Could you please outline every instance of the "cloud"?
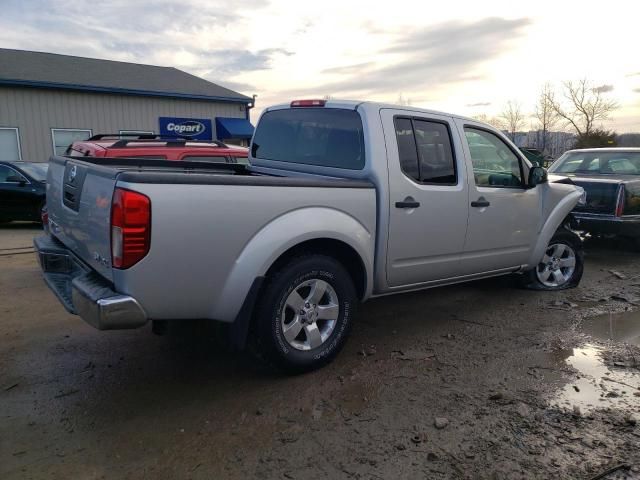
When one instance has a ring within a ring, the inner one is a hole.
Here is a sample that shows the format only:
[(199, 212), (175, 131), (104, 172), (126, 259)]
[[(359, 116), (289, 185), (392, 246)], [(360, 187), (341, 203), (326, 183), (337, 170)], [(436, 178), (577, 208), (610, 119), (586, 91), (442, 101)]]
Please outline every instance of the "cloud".
[(231, 73), (269, 69), (271, 68), (274, 57), (282, 55), (287, 56), (293, 55), (293, 52), (280, 48), (270, 48), (253, 52), (246, 50), (229, 49), (221, 50), (216, 50), (208, 52), (202, 51), (201, 55), (209, 60), (212, 64), (216, 65), (216, 70)]
[(638, 93), (640, 93), (640, 88), (635, 88), (634, 87), (633, 92)]
[(629, 77), (640, 76), (640, 72), (633, 72), (635, 73), (630, 73), (625, 75), (625, 77)]
[[(343, 73), (345, 78), (332, 82), (325, 82), (322, 88), (326, 91), (341, 95), (348, 94), (364, 95), (373, 93), (382, 94), (403, 91), (407, 92), (438, 87), (444, 84), (478, 79), (483, 77), (477, 71), (481, 65), (507, 51), (513, 42), (531, 22), (528, 18), (510, 19), (491, 17), (472, 22), (448, 22), (432, 27), (411, 31), (396, 36), (395, 41), (376, 55), (379, 58), (384, 57), (386, 65), (381, 67), (372, 62), (362, 63), (344, 67), (336, 67), (323, 73)], [(317, 92), (317, 87), (306, 91)]]
[(237, 92), (244, 93), (250, 95), (254, 92), (258, 91), (258, 89), (255, 85), (248, 83), (239, 81), (227, 80), (219, 80), (221, 78), (213, 77), (207, 80), (209, 80), (224, 87), (232, 90)]
[(489, 102), (476, 102), (478, 103), (474, 103), (466, 104), (466, 107), (482, 107), (489, 106), (493, 103)]
[[(251, 69), (268, 68), (272, 57), (282, 49), (264, 49), (253, 53), (242, 47), (243, 37), (239, 34), (231, 36), (229, 32), (242, 32), (248, 17), (267, 4), (266, 0), (245, 0), (241, 5), (236, 2), (230, 3), (224, 0), (210, 0), (203, 2), (196, 0), (148, 0), (144, 2), (132, 2), (128, 0), (113, 0), (109, 2), (88, 2), (81, 0), (4, 0), (3, 13), (0, 17), (0, 45), (5, 47), (160, 65), (191, 69), (199, 72), (219, 66), (226, 72), (239, 71), (244, 60)], [(232, 48), (220, 49), (220, 45), (228, 45)]]
[(605, 84), (593, 88), (593, 91), (597, 93), (605, 93), (610, 92), (614, 90), (614, 86), (612, 85)]
[(373, 62), (365, 62), (351, 65), (333, 67), (322, 70), (321, 73), (332, 74), (349, 74), (358, 73), (364, 70), (370, 69), (376, 64)]

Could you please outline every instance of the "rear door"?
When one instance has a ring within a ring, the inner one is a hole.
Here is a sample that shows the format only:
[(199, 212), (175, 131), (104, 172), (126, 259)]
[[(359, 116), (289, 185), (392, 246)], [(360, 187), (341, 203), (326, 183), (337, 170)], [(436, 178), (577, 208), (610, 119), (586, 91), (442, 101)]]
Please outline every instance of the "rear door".
[(83, 260), (107, 279), (112, 280), (110, 244), (110, 209), (118, 170), (101, 165), (91, 164), (64, 157), (51, 157), (47, 180), (48, 184), (47, 201), (50, 231), (55, 236)]
[(459, 136), (454, 135), (455, 127), (450, 117), (382, 108), (381, 115), (387, 147), (389, 182), (389, 225), (387, 259), (387, 279), (390, 286), (395, 287), (422, 283), (457, 276), (460, 272), (459, 258), (463, 250), (467, 226), (468, 208), (467, 176), (464, 163), (464, 156)]
[(539, 188), (526, 188), (526, 177), (529, 168), (515, 148), (494, 132), (482, 126), (459, 120), (458, 125), (464, 139), (464, 147), (471, 162), (467, 162), (470, 203), (467, 237), (461, 262), (464, 274), (475, 274), (519, 266), (527, 263), (530, 252), (535, 244), (540, 226), (542, 206)]

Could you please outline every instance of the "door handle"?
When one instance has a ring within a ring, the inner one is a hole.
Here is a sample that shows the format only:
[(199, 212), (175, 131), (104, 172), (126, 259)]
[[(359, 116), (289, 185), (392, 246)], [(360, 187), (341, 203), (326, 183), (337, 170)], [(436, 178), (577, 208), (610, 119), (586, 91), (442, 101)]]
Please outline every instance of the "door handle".
[(490, 206), (490, 202), (485, 199), (484, 197), (480, 197), (477, 201), (472, 201), (470, 205), (473, 207), (479, 208), (488, 207)]
[(412, 197), (407, 197), (404, 201), (398, 202), (395, 203), (395, 207), (398, 208), (412, 209), (417, 208), (420, 206), (420, 202), (415, 201)]

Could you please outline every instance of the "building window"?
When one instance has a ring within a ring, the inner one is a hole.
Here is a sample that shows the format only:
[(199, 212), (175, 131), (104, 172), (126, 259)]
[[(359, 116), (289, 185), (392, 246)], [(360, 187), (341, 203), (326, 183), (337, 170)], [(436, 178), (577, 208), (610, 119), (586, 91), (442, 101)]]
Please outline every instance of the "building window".
[(137, 135), (141, 136), (146, 135), (154, 135), (156, 134), (152, 131), (136, 130), (120, 130), (119, 133), (120, 136), (127, 135), (125, 136)]
[(64, 155), (68, 147), (73, 143), (77, 141), (82, 141), (86, 140), (92, 136), (92, 130), (88, 129), (51, 129), (52, 135), (54, 155)]
[(21, 160), (21, 154), (18, 130), (17, 128), (0, 127), (0, 161), (17, 161)]

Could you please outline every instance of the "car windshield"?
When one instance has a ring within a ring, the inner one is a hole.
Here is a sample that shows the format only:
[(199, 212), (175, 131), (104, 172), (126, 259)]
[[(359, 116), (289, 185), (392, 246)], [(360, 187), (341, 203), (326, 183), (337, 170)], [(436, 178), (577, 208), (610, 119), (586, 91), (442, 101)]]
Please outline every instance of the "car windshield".
[(606, 174), (640, 175), (640, 152), (624, 152), (626, 151), (606, 152), (589, 151), (579, 152), (567, 152), (549, 168), (549, 172), (554, 173), (565, 173)]
[(22, 170), (36, 181), (45, 182), (49, 165), (48, 163), (22, 162), (20, 163), (16, 163), (15, 165)]

